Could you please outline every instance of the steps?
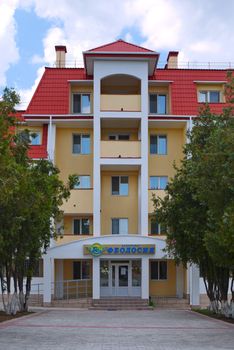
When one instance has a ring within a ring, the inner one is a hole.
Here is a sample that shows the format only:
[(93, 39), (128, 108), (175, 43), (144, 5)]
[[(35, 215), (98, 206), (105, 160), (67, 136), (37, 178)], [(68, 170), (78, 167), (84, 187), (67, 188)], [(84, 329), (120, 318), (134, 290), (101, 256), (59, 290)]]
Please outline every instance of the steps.
[(116, 298), (102, 298), (98, 300), (93, 300), (93, 303), (91, 308), (88, 309), (95, 310), (110, 310), (108, 311), (115, 310), (150, 310), (154, 309), (150, 306), (149, 307), (148, 301), (147, 299), (133, 298), (128, 298), (122, 297), (124, 298), (117, 297), (119, 298), (114, 297)]
[(158, 308), (173, 309), (177, 309), (186, 310), (190, 309), (190, 306), (188, 301), (186, 298), (182, 298), (170, 297), (152, 297), (151, 300), (152, 300), (154, 304), (156, 309)]
[(82, 298), (78, 299), (68, 299), (54, 300), (51, 302), (51, 306), (53, 307), (70, 308), (85, 308), (87, 309), (92, 306), (92, 299), (90, 298)]

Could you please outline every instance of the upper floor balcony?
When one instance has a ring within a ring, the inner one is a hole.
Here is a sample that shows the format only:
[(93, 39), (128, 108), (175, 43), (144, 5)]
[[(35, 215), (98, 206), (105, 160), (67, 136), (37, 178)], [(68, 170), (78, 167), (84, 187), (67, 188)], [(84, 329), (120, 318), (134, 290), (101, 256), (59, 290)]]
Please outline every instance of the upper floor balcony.
[(77, 216), (77, 213), (82, 214), (92, 214), (93, 212), (93, 189), (73, 189), (75, 190), (71, 190), (71, 194), (70, 197), (67, 202), (65, 200), (61, 208), (61, 210), (63, 210), (65, 214), (76, 214)]
[(105, 77), (101, 81), (100, 109), (101, 111), (120, 112), (141, 112), (141, 82), (138, 78), (128, 75), (120, 74)]
[(109, 141), (101, 141), (101, 157), (104, 158), (140, 158), (141, 156), (141, 141), (113, 141), (107, 140)]

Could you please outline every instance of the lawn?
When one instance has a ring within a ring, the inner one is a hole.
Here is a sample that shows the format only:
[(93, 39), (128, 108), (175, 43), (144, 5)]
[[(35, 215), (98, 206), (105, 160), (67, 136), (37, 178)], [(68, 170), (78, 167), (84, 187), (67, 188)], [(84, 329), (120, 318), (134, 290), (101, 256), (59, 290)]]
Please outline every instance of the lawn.
[(228, 318), (223, 315), (219, 314), (217, 314), (207, 309), (193, 309), (193, 311), (207, 316), (215, 319), (224, 321), (230, 323), (234, 324), (234, 319), (232, 318)]
[(31, 312), (17, 312), (16, 315), (7, 315), (4, 311), (0, 311), (0, 323), (6, 321), (13, 319), (14, 319), (24, 316), (31, 314), (33, 313)]

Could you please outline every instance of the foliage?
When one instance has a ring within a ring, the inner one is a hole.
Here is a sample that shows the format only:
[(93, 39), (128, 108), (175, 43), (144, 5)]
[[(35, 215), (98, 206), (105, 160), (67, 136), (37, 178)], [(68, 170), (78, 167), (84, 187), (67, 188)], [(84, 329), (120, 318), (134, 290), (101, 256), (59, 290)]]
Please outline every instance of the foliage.
[[(51, 237), (57, 237), (57, 232), (53, 223), (61, 220), (62, 213), (60, 207), (63, 201), (68, 199), (70, 194), (70, 190), (77, 181), (77, 175), (70, 176), (66, 186), (59, 178), (59, 171), (51, 162), (42, 159), (37, 161), (31, 160), (27, 155), (29, 147), (29, 131), (25, 131), (26, 138), (16, 134), (14, 130), (17, 125), (18, 121), (13, 114), (15, 104), (19, 102), (19, 96), (11, 89), (5, 89), (2, 102), (0, 100), (0, 274), (2, 293), (7, 292), (7, 303), (4, 299), (5, 310), (9, 313), (15, 313), (16, 307), (19, 303), (21, 311), (27, 309), (27, 303), (30, 292), (32, 274), (40, 256), (45, 252), (49, 245)], [(14, 298), (10, 297), (11, 289), (10, 282), (13, 277), (14, 283)], [(26, 294), (24, 294), (23, 284), (25, 275), (27, 277), (26, 284)], [(19, 291), (19, 298), (16, 296)]]
[(205, 105), (201, 110), (198, 118), (193, 120), (193, 128), (188, 134), (189, 143), (184, 146), (184, 157), (179, 168), (175, 168), (176, 172), (175, 176), (167, 186), (165, 199), (153, 198), (157, 220), (168, 227), (167, 246), (167, 251), (174, 256), (177, 261), (181, 261), (185, 265), (189, 263), (194, 263), (199, 265), (207, 287), (207, 293), (211, 301), (218, 300), (227, 303), (229, 275), (234, 269), (234, 131), (233, 102), (234, 80), (229, 73), (225, 92), (228, 105), (220, 116), (211, 113), (209, 106)]

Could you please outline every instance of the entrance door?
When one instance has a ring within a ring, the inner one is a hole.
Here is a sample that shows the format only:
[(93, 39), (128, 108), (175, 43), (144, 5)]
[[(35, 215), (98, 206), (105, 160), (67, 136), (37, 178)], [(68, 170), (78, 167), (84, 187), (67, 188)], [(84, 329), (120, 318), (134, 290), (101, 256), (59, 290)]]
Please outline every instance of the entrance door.
[(129, 264), (125, 264), (115, 263), (111, 265), (111, 274), (112, 292), (112, 296), (128, 296), (129, 294), (129, 284), (130, 286), (129, 279)]

